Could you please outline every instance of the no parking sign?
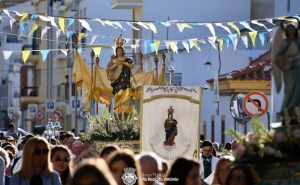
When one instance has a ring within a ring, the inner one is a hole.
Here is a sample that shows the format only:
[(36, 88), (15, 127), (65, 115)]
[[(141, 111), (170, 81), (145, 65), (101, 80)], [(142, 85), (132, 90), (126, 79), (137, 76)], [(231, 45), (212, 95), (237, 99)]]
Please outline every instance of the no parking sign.
[(248, 94), (247, 94), (244, 99), (243, 102), (243, 106), (245, 113), (252, 117), (253, 115), (258, 114), (258, 116), (262, 116), (263, 115), (268, 111), (268, 107), (269, 105), (268, 100), (265, 94), (261, 92), (252, 92)]

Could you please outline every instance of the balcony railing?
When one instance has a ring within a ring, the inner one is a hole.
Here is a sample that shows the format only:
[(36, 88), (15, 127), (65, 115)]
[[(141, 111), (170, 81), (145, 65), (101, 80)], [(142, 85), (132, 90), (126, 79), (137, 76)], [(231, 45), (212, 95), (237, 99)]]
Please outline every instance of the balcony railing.
[(38, 95), (38, 89), (39, 91), (38, 87), (26, 87), (28, 86), (24, 87), (21, 89), (21, 96), (26, 96), (37, 97)]
[[(39, 50), (39, 45), (24, 45), (22, 48), (22, 50), (35, 50)], [(39, 51), (32, 51), (31, 54), (32, 55), (39, 55)]]

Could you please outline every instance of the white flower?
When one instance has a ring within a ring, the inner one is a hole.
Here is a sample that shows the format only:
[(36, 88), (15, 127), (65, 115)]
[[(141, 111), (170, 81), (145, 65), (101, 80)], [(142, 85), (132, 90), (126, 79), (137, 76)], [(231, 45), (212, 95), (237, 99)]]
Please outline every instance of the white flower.
[(107, 131), (105, 130), (103, 130), (102, 133), (103, 135), (107, 135)]

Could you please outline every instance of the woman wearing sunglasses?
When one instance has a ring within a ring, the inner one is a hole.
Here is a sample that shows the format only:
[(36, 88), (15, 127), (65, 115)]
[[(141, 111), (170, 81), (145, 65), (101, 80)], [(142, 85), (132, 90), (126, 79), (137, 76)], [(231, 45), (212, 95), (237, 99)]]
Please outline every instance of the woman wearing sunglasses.
[(61, 185), (61, 181), (58, 173), (52, 170), (51, 166), (50, 157), (50, 147), (46, 139), (41, 137), (36, 137), (29, 139), (26, 143), (23, 154), (22, 159), (22, 164), (20, 170), (11, 177), (10, 185)]
[(51, 150), (51, 161), (53, 165), (53, 169), (57, 172), (59, 173), (62, 183), (62, 185), (66, 185), (67, 183), (68, 178), (71, 177), (72, 173), (72, 168), (73, 166), (71, 160), (70, 162), (71, 157), (71, 153), (69, 149), (63, 145), (56, 145), (58, 146), (54, 146)]

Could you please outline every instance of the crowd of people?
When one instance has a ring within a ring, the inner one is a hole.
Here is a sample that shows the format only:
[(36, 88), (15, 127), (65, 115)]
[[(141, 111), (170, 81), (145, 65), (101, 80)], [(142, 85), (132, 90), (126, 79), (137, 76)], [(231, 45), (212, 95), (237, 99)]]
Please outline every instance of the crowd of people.
[(99, 184), (110, 185), (129, 185), (133, 184), (142, 185), (160, 185), (158, 184), (173, 185), (252, 185), (253, 183), (251, 172), (247, 166), (243, 165), (231, 165), (235, 158), (228, 151), (235, 150), (238, 144), (234, 141), (226, 144), (222, 155), (216, 155), (217, 151), (221, 150), (218, 143), (213, 143), (208, 140), (202, 142), (200, 159), (185, 157), (179, 157), (171, 164), (167, 161), (159, 157), (155, 153), (149, 152), (143, 152), (139, 154), (135, 154), (129, 146), (119, 147), (114, 145), (106, 146), (100, 153), (90, 149), (88, 142), (76, 137), (70, 132), (62, 133), (57, 140), (48, 140), (43, 137), (31, 135), (27, 135), (16, 141), (10, 132), (1, 143), (0, 154), (0, 184), (11, 185), (95, 185)]

